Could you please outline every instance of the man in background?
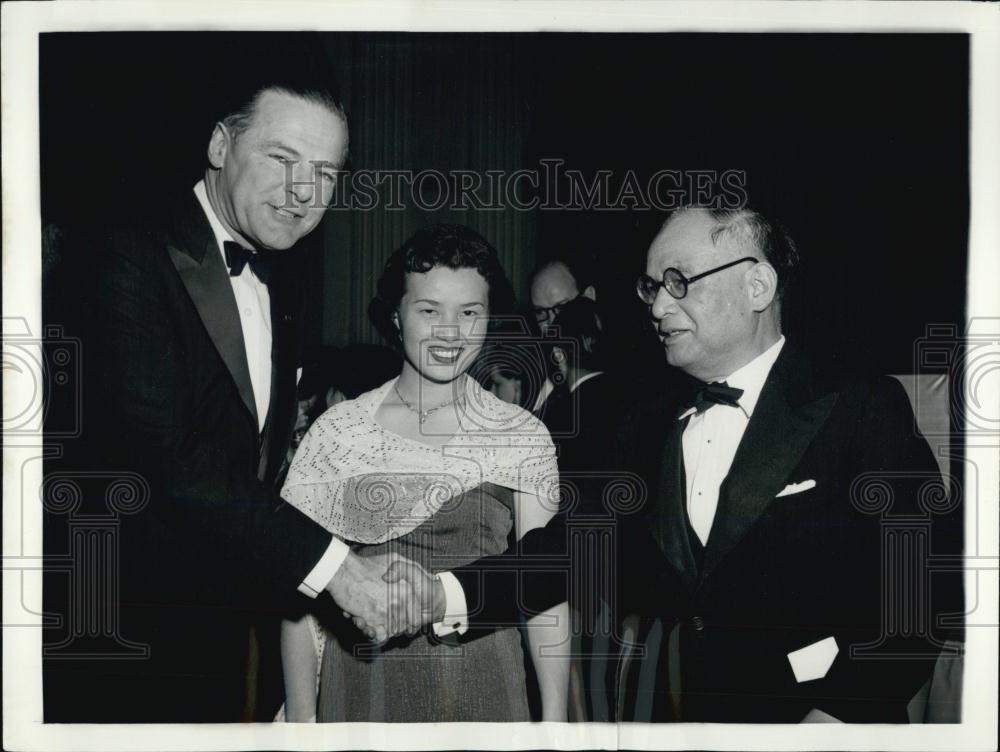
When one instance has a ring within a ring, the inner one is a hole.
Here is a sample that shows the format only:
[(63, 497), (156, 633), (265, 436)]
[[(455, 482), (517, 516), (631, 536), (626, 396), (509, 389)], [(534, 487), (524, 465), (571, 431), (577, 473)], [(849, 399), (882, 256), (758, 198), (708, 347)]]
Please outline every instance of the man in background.
[[(584, 297), (596, 302), (597, 298), (596, 290), (582, 262), (565, 259), (554, 259), (542, 263), (533, 274), (530, 289), (531, 302), (534, 319), (543, 337), (552, 330), (553, 321), (565, 304), (580, 297)], [(547, 378), (542, 384), (531, 408), (532, 412), (544, 419), (545, 404), (556, 385), (551, 378)], [(552, 364), (546, 364), (546, 368), (551, 368)]]
[(530, 292), (532, 307), (536, 323), (543, 332), (549, 328), (562, 306), (570, 301), (582, 296), (596, 302), (597, 298), (595, 286), (591, 282), (580, 262), (563, 259), (555, 259), (543, 263), (537, 268), (532, 277)]

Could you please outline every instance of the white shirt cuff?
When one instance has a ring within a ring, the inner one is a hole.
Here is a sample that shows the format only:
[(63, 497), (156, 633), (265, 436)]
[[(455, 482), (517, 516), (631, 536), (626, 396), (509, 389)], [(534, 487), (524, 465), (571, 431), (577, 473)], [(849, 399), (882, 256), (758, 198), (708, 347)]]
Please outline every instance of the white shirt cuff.
[(469, 629), (467, 602), (462, 588), (456, 577), (451, 572), (443, 572), (436, 575), (443, 587), (445, 594), (445, 615), (442, 621), (432, 625), (435, 636), (442, 637), (454, 633), (462, 635)]
[(346, 558), (350, 551), (350, 547), (338, 538), (333, 537), (330, 544), (319, 561), (298, 587), (299, 592), (308, 597), (315, 598), (325, 589)]

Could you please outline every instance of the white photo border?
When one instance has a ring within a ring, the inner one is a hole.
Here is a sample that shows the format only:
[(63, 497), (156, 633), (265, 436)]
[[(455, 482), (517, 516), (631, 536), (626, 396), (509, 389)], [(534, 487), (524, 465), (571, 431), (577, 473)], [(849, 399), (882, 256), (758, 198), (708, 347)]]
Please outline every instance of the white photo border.
[[(38, 34), (59, 31), (303, 30), (303, 18), (314, 31), (403, 31), (786, 32), (958, 32), (971, 34), (970, 197), (968, 316), (1000, 327), (1000, 212), (1000, 138), (1000, 12), (988, 4), (937, 2), (619, 2), (343, 2), (324, 4), (286, 0), (255, 2), (95, 2), (5, 3), (2, 9), (3, 333), (20, 321), (31, 332), (41, 332), (41, 296), (38, 77)], [(42, 723), (41, 628), (4, 626), (4, 748), (17, 750), (290, 749), (740, 749), (921, 749), (966, 750), (997, 749), (997, 699), (998, 487), (997, 436), (990, 441), (966, 441), (966, 458), (979, 469), (978, 489), (991, 496), (974, 500), (979, 506), (979, 524), (965, 539), (975, 538), (984, 569), (966, 574), (966, 592), (991, 601), (977, 603), (979, 619), (995, 626), (968, 629), (961, 725), (870, 726), (824, 724), (807, 726), (654, 724), (506, 724), (501, 732), (492, 724), (424, 724), (66, 725)], [(26, 461), (40, 450), (4, 439), (4, 617), (41, 602), (41, 574), (22, 564), (41, 559), (41, 509), (21, 504), (21, 499), (38, 499), (42, 463)], [(1000, 416), (1000, 371), (987, 374), (988, 386), (977, 390), (983, 414)], [(22, 383), (6, 369), (3, 376), (5, 408)]]

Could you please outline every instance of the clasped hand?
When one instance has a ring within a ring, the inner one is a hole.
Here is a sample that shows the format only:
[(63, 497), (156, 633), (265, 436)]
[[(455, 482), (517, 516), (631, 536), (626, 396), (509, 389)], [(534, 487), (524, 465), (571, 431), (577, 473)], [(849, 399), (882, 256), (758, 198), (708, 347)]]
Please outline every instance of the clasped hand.
[(443, 620), (445, 609), (445, 595), (440, 581), (414, 562), (396, 553), (365, 557), (350, 553), (344, 561), (327, 588), (336, 603), (369, 639), (380, 642), (404, 633), (413, 635), (426, 625)]

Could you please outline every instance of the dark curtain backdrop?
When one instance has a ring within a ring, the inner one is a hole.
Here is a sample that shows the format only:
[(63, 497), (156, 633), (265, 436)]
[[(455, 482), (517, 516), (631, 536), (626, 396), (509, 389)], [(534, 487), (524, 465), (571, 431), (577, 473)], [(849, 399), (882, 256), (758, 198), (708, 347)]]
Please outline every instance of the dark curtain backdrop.
[[(912, 372), (914, 343), (932, 322), (964, 325), (968, 207), (968, 40), (965, 35), (783, 34), (293, 34), (289, 33), (52, 33), (41, 36), (40, 80), (42, 221), (71, 235), (77, 226), (124, 219), (141, 202), (160, 201), (179, 188), (188, 189), (200, 175), (210, 128), (239, 87), (260, 72), (308, 65), (341, 91), (351, 119), (351, 170), (535, 170), (542, 159), (559, 159), (588, 178), (610, 169), (616, 186), (631, 169), (641, 183), (659, 169), (743, 170), (751, 201), (779, 214), (798, 240), (806, 265), (799, 289), (787, 302), (786, 328), (812, 355), (835, 369)], [(564, 253), (592, 259), (602, 307), (620, 355), (647, 369), (661, 363), (632, 286), (662, 213), (642, 210), (425, 211), (407, 198), (401, 210), (335, 210), (308, 243), (312, 343), (378, 342), (365, 313), (378, 271), (388, 254), (423, 222), (456, 221), (474, 226), (496, 245), (523, 303), (534, 262)], [(58, 242), (48, 252), (46, 270), (58, 267)]]
[[(340, 81), (351, 124), (351, 155), (348, 168), (353, 171), (406, 171), (416, 175), (432, 170), (446, 175), (462, 169), (481, 175), (490, 169), (510, 174), (524, 166), (532, 103), (530, 45), (525, 37), (483, 34), (328, 34), (323, 36), (324, 46)], [(387, 256), (420, 226), (436, 222), (462, 223), (476, 229), (495, 246), (522, 302), (527, 297), (528, 283), (535, 259), (535, 212), (510, 209), (490, 210), (451, 208), (451, 201), (438, 210), (433, 208), (445, 198), (434, 179), (427, 179), (395, 194), (402, 208), (390, 207), (393, 195), (386, 182), (381, 186), (379, 205), (367, 211), (335, 209), (324, 226), (326, 255), (323, 276), (323, 336), (330, 343), (379, 342), (379, 336), (364, 314)], [(345, 181), (346, 203), (353, 197), (349, 182)]]

